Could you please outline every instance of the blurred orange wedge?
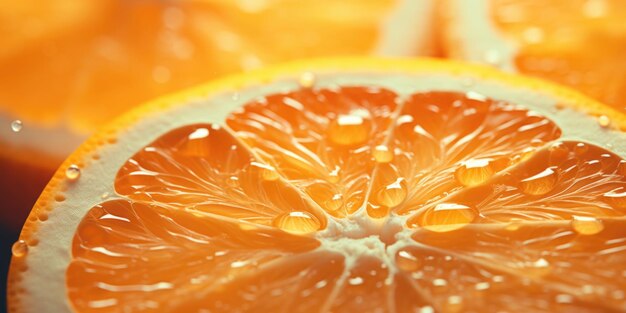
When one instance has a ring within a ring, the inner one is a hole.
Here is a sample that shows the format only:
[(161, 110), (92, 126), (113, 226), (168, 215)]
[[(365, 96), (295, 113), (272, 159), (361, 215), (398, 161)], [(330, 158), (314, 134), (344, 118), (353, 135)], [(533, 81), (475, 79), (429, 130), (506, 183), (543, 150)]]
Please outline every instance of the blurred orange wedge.
[(487, 63), (511, 70), (541, 77), (571, 86), (619, 110), (626, 111), (626, 105), (623, 100), (626, 96), (626, 32), (626, 2), (621, 0), (584, 0), (547, 2), (538, 0), (483, 0), (475, 1), (449, 0), (442, 8), (446, 53), (450, 56), (462, 59)]
[[(217, 0), (191, 0), (179, 1), (95, 0), (85, 1), (63, 0), (27, 1), (2, 1), (0, 8), (0, 82), (0, 155), (0, 171), (7, 173), (0, 182), (1, 196), (9, 201), (3, 203), (2, 223), (14, 224), (23, 222), (25, 208), (32, 206), (34, 195), (39, 192), (53, 171), (69, 153), (93, 131), (113, 117), (146, 100), (227, 73), (255, 68), (268, 63), (312, 56), (377, 54), (392, 55), (428, 54), (432, 48), (428, 36), (431, 1), (410, 2), (390, 0), (364, 1), (352, 0), (330, 1), (262, 0), (221, 1)], [(15, 120), (21, 121), (24, 127), (16, 134), (9, 125)]]
[[(614, 312), (626, 310), (626, 168), (625, 115), (574, 91), (542, 81), (460, 63), (428, 60), (339, 59), (294, 63), (223, 79), (154, 101), (127, 114), (93, 136), (62, 165), (34, 207), (14, 248), (8, 283), (10, 312), (447, 312)], [(609, 114), (612, 126), (601, 126), (592, 114)]]

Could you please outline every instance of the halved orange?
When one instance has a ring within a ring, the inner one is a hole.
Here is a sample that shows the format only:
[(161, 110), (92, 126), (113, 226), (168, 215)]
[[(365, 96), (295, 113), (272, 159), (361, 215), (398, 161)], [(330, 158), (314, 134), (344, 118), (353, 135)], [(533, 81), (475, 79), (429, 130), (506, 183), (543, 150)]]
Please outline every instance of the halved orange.
[[(430, 53), (431, 46), (429, 33), (432, 1), (413, 2), (393, 0), (362, 1), (356, 0), (322, 1), (266, 0), (211, 1), (207, 0), (163, 1), (92, 0), (88, 1), (52, 0), (42, 3), (36, 0), (11, 1), (3, 0), (0, 6), (0, 85), (0, 143), (0, 171), (11, 173), (0, 180), (2, 198), (10, 199), (0, 221), (15, 227), (23, 222), (24, 215), (56, 168), (95, 129), (119, 114), (144, 101), (228, 73), (256, 68), (264, 64), (313, 56), (378, 54), (387, 55), (417, 55)], [(20, 120), (24, 125), (19, 133), (13, 132), (9, 126), (13, 120)]]
[(626, 52), (626, 2), (619, 0), (582, 0), (549, 2), (538, 0), (485, 0), (475, 1), (449, 0), (442, 8), (444, 31), (445, 53), (456, 58), (487, 63), (526, 74), (530, 74), (571, 86), (619, 110), (626, 111), (626, 104), (622, 101), (626, 96), (626, 62), (624, 56)]
[[(9, 281), (9, 308), (11, 312), (556, 312), (617, 312), (626, 310), (626, 154), (626, 115), (573, 91), (542, 81), (460, 63), (430, 60), (386, 60), (365, 58), (301, 62), (223, 79), (148, 104), (127, 114), (91, 138), (62, 165), (34, 207), (14, 248)], [(600, 125), (593, 114), (610, 115), (611, 126)]]

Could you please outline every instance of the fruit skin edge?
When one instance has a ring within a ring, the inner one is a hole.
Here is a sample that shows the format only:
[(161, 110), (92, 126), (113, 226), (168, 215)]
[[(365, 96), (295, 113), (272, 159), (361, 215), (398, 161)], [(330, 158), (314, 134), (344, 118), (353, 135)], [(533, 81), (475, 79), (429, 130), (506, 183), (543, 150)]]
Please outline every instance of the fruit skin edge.
[[(62, 164), (46, 187), (33, 208), (23, 228), (20, 239), (34, 246), (38, 241), (33, 236), (39, 226), (38, 215), (48, 214), (57, 195), (67, 189), (70, 183), (65, 178), (65, 170), (73, 164), (84, 167), (90, 156), (96, 158), (95, 152), (101, 147), (108, 144), (115, 144), (119, 135), (124, 133), (124, 129), (137, 123), (148, 115), (156, 114), (161, 111), (188, 104), (202, 95), (202, 99), (208, 99), (221, 93), (266, 84), (283, 79), (294, 79), (297, 75), (318, 67), (314, 74), (341, 74), (345, 71), (352, 75), (359, 74), (400, 74), (426, 76), (431, 73), (440, 75), (444, 74), (452, 78), (469, 77), (478, 81), (486, 80), (517, 88), (522, 87), (558, 99), (568, 99), (572, 109), (592, 115), (609, 115), (615, 128), (626, 131), (626, 115), (607, 107), (577, 91), (541, 79), (518, 75), (508, 74), (489, 67), (454, 61), (431, 59), (397, 59), (364, 57), (350, 58), (318, 59), (298, 61), (238, 75), (233, 75), (154, 100), (133, 109), (115, 120), (91, 137)], [(25, 257), (11, 260), (8, 295), (16, 295), (18, 290), (16, 282), (20, 280), (20, 270), (26, 270)], [(15, 296), (8, 296), (9, 308), (15, 310), (18, 300)]]

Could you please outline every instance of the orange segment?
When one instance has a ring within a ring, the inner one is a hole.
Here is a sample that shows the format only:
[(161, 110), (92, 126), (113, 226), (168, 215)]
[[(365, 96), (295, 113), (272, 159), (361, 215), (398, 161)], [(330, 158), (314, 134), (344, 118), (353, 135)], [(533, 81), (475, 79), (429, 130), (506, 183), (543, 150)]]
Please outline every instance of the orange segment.
[[(188, 210), (132, 202), (125, 200), (115, 200), (93, 207), (79, 226), (73, 241), (73, 260), (67, 271), (68, 294), (74, 308), (82, 312), (112, 311), (122, 303), (127, 310), (153, 309), (158, 308), (172, 310), (183, 307), (190, 309), (200, 307), (204, 300), (197, 300), (200, 294), (209, 294), (254, 268), (263, 267), (291, 255), (314, 249), (318, 245), (315, 240), (286, 234), (274, 229), (256, 227)], [(174, 299), (168, 296), (174, 289), (179, 295)]]
[(297, 92), (269, 96), (259, 101), (246, 105), (242, 111), (229, 116), (227, 123), (240, 137), (263, 157), (276, 166), (285, 177), (296, 186), (305, 190), (309, 196), (328, 212), (335, 216), (344, 216), (357, 210), (363, 203), (373, 167), (372, 154), (375, 146), (384, 140), (396, 108), (396, 93), (380, 88), (346, 87), (334, 89), (304, 89)]
[[(278, 260), (266, 266), (261, 266), (257, 272), (251, 275), (247, 275), (235, 283), (225, 284), (218, 290), (202, 299), (202, 303), (198, 306), (187, 304), (177, 309), (184, 311), (191, 311), (200, 308), (225, 312), (239, 310), (265, 312), (287, 312), (291, 310), (296, 310), (304, 312), (309, 312), (318, 310), (320, 306), (320, 299), (325, 299), (329, 297), (342, 272), (343, 260), (339, 255), (333, 254), (312, 252)], [(252, 300), (261, 298), (268, 299), (262, 303)]]
[[(539, 145), (559, 137), (561, 131), (552, 121), (505, 102), (490, 100), (475, 92), (464, 94), (445, 92), (433, 92), (414, 95), (405, 103), (396, 122), (393, 135), (388, 144), (395, 154), (394, 160), (387, 164), (381, 164), (374, 180), (374, 196), (370, 201), (375, 205), (385, 205), (395, 207), (394, 211), (403, 214), (414, 210), (427, 202), (454, 191), (465, 185), (480, 184), (505, 167), (516, 158), (520, 157), (535, 145)], [(408, 190), (403, 198), (401, 193), (390, 193), (389, 186), (393, 187), (400, 176), (404, 181), (397, 183), (400, 187)], [(398, 197), (394, 202), (384, 198), (387, 194), (391, 197)]]
[[(478, 310), (495, 311), (504, 306), (511, 310), (547, 312), (559, 311), (606, 312), (621, 311), (624, 307), (624, 298), (621, 292), (626, 284), (626, 280), (621, 274), (626, 268), (622, 243), (626, 233), (623, 226), (624, 218), (604, 220), (605, 229), (600, 236), (583, 236), (573, 231), (567, 223), (524, 223), (515, 229), (506, 228), (506, 224), (491, 225), (474, 225), (452, 232), (433, 234), (427, 230), (417, 230), (413, 237), (417, 244), (408, 249), (425, 264), (417, 270), (409, 272), (416, 280), (417, 286), (432, 296), (435, 303), (440, 302), (446, 307), (454, 295), (460, 295), (461, 309), (454, 312)], [(611, 268), (613, 275), (606, 272), (606, 268)]]
[(271, 166), (260, 162), (226, 130), (216, 125), (204, 124), (183, 127), (164, 135), (135, 155), (120, 169), (115, 184), (118, 193), (136, 201), (163, 203), (192, 212), (207, 213), (253, 222), (269, 226), (275, 223), (275, 219), (281, 218), (284, 213), (297, 212), (301, 215), (307, 214), (314, 224), (314, 231), (326, 224), (318, 209), (307, 202), (297, 190), (280, 180), (277, 171)]
[[(594, 218), (623, 216), (626, 211), (626, 206), (622, 205), (626, 196), (626, 180), (620, 171), (622, 159), (601, 148), (577, 142), (556, 142), (532, 155), (529, 159), (506, 170), (484, 184), (479, 186), (467, 188), (444, 199), (440, 202), (474, 209), (479, 212), (482, 222), (510, 223), (510, 228), (516, 228), (519, 221), (574, 220), (583, 233), (586, 227), (594, 227)], [(423, 209), (423, 213), (414, 216), (411, 220), (422, 226), (430, 223), (431, 216), (437, 211), (437, 204)]]

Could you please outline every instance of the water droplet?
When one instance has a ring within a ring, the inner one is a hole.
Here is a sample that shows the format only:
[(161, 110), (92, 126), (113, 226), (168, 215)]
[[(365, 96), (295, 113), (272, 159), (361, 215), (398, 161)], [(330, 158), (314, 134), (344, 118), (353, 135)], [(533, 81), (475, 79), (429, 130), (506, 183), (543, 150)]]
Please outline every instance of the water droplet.
[(28, 247), (27, 243), (23, 240), (17, 240), (12, 246), (12, 253), (14, 257), (21, 257), (25, 256), (28, 252)]
[(477, 216), (476, 211), (472, 208), (465, 205), (453, 203), (440, 203), (430, 210), (426, 212), (421, 216), (420, 225), (426, 229), (436, 232), (446, 232), (459, 229), (474, 221)]
[(610, 126), (611, 122), (609, 117), (605, 115), (600, 115), (598, 118), (598, 123), (601, 127), (606, 128)]
[(257, 162), (251, 162), (251, 166), (252, 166), (258, 169), (262, 178), (267, 181), (275, 181), (279, 179), (280, 177), (279, 173), (278, 173), (274, 167), (269, 165)]
[(551, 271), (552, 270), (551, 265), (548, 261), (543, 258), (541, 258), (533, 262), (524, 262), (523, 271), (529, 275), (536, 277), (542, 277), (548, 275)]
[(622, 187), (610, 191), (603, 194), (603, 200), (610, 205), (615, 208), (621, 210), (626, 210), (626, 188)]
[(399, 127), (412, 124), (414, 121), (414, 120), (413, 116), (406, 114), (398, 117), (396, 121), (396, 125)]
[(81, 173), (81, 170), (77, 165), (73, 164), (67, 168), (65, 172), (65, 176), (70, 180), (76, 180), (80, 177)]
[(484, 95), (475, 91), (468, 91), (467, 93), (466, 91), (465, 97), (469, 99), (483, 102), (487, 100), (487, 97)]
[(560, 304), (568, 304), (573, 303), (574, 299), (572, 295), (564, 294), (560, 294), (556, 296), (555, 301)]
[(363, 284), (364, 281), (363, 278), (359, 277), (354, 277), (347, 280), (350, 285), (359, 285)]
[(549, 193), (553, 189), (556, 184), (558, 177), (557, 173), (556, 168), (550, 167), (537, 174), (522, 180), (521, 181), (520, 187), (523, 192), (529, 195), (543, 195)]
[(328, 181), (334, 184), (338, 183), (340, 180), (339, 171), (340, 173), (340, 169), (337, 165), (333, 170), (329, 172), (328, 177)]
[(480, 291), (486, 290), (490, 288), (490, 283), (486, 282), (481, 282), (479, 283), (478, 283), (474, 286), (475, 290)]
[(560, 142), (552, 144), (549, 148), (550, 153), (552, 159), (562, 159), (566, 157), (569, 153), (569, 150), (567, 146), (561, 142)]
[(297, 234), (305, 234), (313, 232), (319, 229), (321, 225), (319, 221), (315, 216), (310, 213), (301, 211), (294, 211), (292, 212), (286, 213), (278, 216), (274, 221), (274, 226), (286, 232)]
[(575, 231), (582, 235), (593, 235), (601, 232), (604, 228), (602, 221), (597, 219), (593, 217), (581, 216), (573, 216), (572, 225)]
[(492, 159), (474, 159), (463, 162), (463, 164), (456, 169), (455, 174), (457, 181), (461, 184), (465, 186), (474, 186), (479, 185), (485, 182), (493, 176), (495, 172), (492, 166)]
[(391, 208), (397, 206), (406, 199), (407, 193), (407, 189), (406, 182), (404, 178), (397, 178), (394, 182), (384, 187), (378, 191), (377, 195), (377, 199), (378, 203)]
[(388, 216), (389, 216), (390, 208), (386, 206), (382, 205), (376, 205), (368, 202), (366, 210), (368, 215), (369, 216), (376, 219), (384, 218)]
[(492, 281), (496, 283), (500, 283), (504, 282), (504, 276), (498, 275), (496, 275), (492, 277)]
[(330, 123), (328, 130), (328, 135), (331, 142), (337, 145), (346, 146), (351, 146), (360, 144), (364, 142), (368, 139), (371, 128), (371, 123), (368, 118), (354, 114), (349, 115), (341, 115)]
[(510, 161), (509, 165), (514, 165), (527, 160), (531, 158), (535, 153), (538, 149), (535, 147), (525, 147), (520, 153), (513, 156)]
[(575, 147), (574, 146), (574, 151), (577, 155), (581, 155), (585, 154), (588, 150), (588, 145), (587, 145), (583, 143), (577, 143)]
[(10, 127), (11, 125), (11, 130), (16, 133), (21, 131), (23, 127), (23, 124), (21, 120), (14, 120), (13, 122), (12, 120)]
[(421, 307), (418, 313), (435, 313), (435, 311), (433, 307), (431, 306), (423, 306), (425, 307)]
[(247, 266), (250, 262), (246, 260), (242, 261), (235, 261), (230, 264), (230, 267), (233, 268), (241, 268)]
[(110, 195), (110, 193), (109, 192), (105, 192), (101, 194), (101, 199), (103, 199), (103, 200), (108, 198)]
[(596, 292), (596, 288), (592, 285), (591, 285), (585, 284), (587, 285), (583, 285), (581, 289), (582, 293), (586, 295), (594, 294)]
[(229, 187), (235, 188), (239, 186), (239, 178), (236, 176), (231, 176), (227, 178), (226, 183)]
[(304, 88), (309, 88), (313, 87), (316, 81), (316, 78), (314, 73), (310, 72), (305, 72), (300, 76), (298, 81), (300, 86)]
[(319, 289), (323, 288), (328, 285), (328, 281), (326, 280), (320, 280), (322, 281), (318, 281), (315, 285), (316, 288)]
[(406, 250), (399, 250), (396, 254), (395, 261), (398, 268), (403, 271), (412, 272), (417, 270), (422, 266), (421, 262), (417, 259), (418, 258)]
[(373, 157), (377, 163), (387, 163), (392, 161), (393, 159), (393, 151), (392, 151), (385, 145), (379, 145), (374, 148), (374, 149), (372, 153)]
[(438, 287), (446, 287), (448, 284), (446, 280), (445, 279), (437, 278), (432, 281), (433, 286)]
[(324, 204), (326, 210), (330, 212), (333, 212), (338, 210), (343, 207), (344, 203), (344, 199), (343, 194), (339, 193), (332, 195), (331, 199), (326, 200)]
[(459, 296), (453, 295), (454, 296), (449, 296), (446, 302), (443, 307), (443, 312), (446, 313), (457, 313), (462, 311), (463, 307), (463, 298)]
[(534, 147), (525, 147), (520, 154), (520, 161), (524, 161), (530, 159), (536, 151), (537, 149)]

